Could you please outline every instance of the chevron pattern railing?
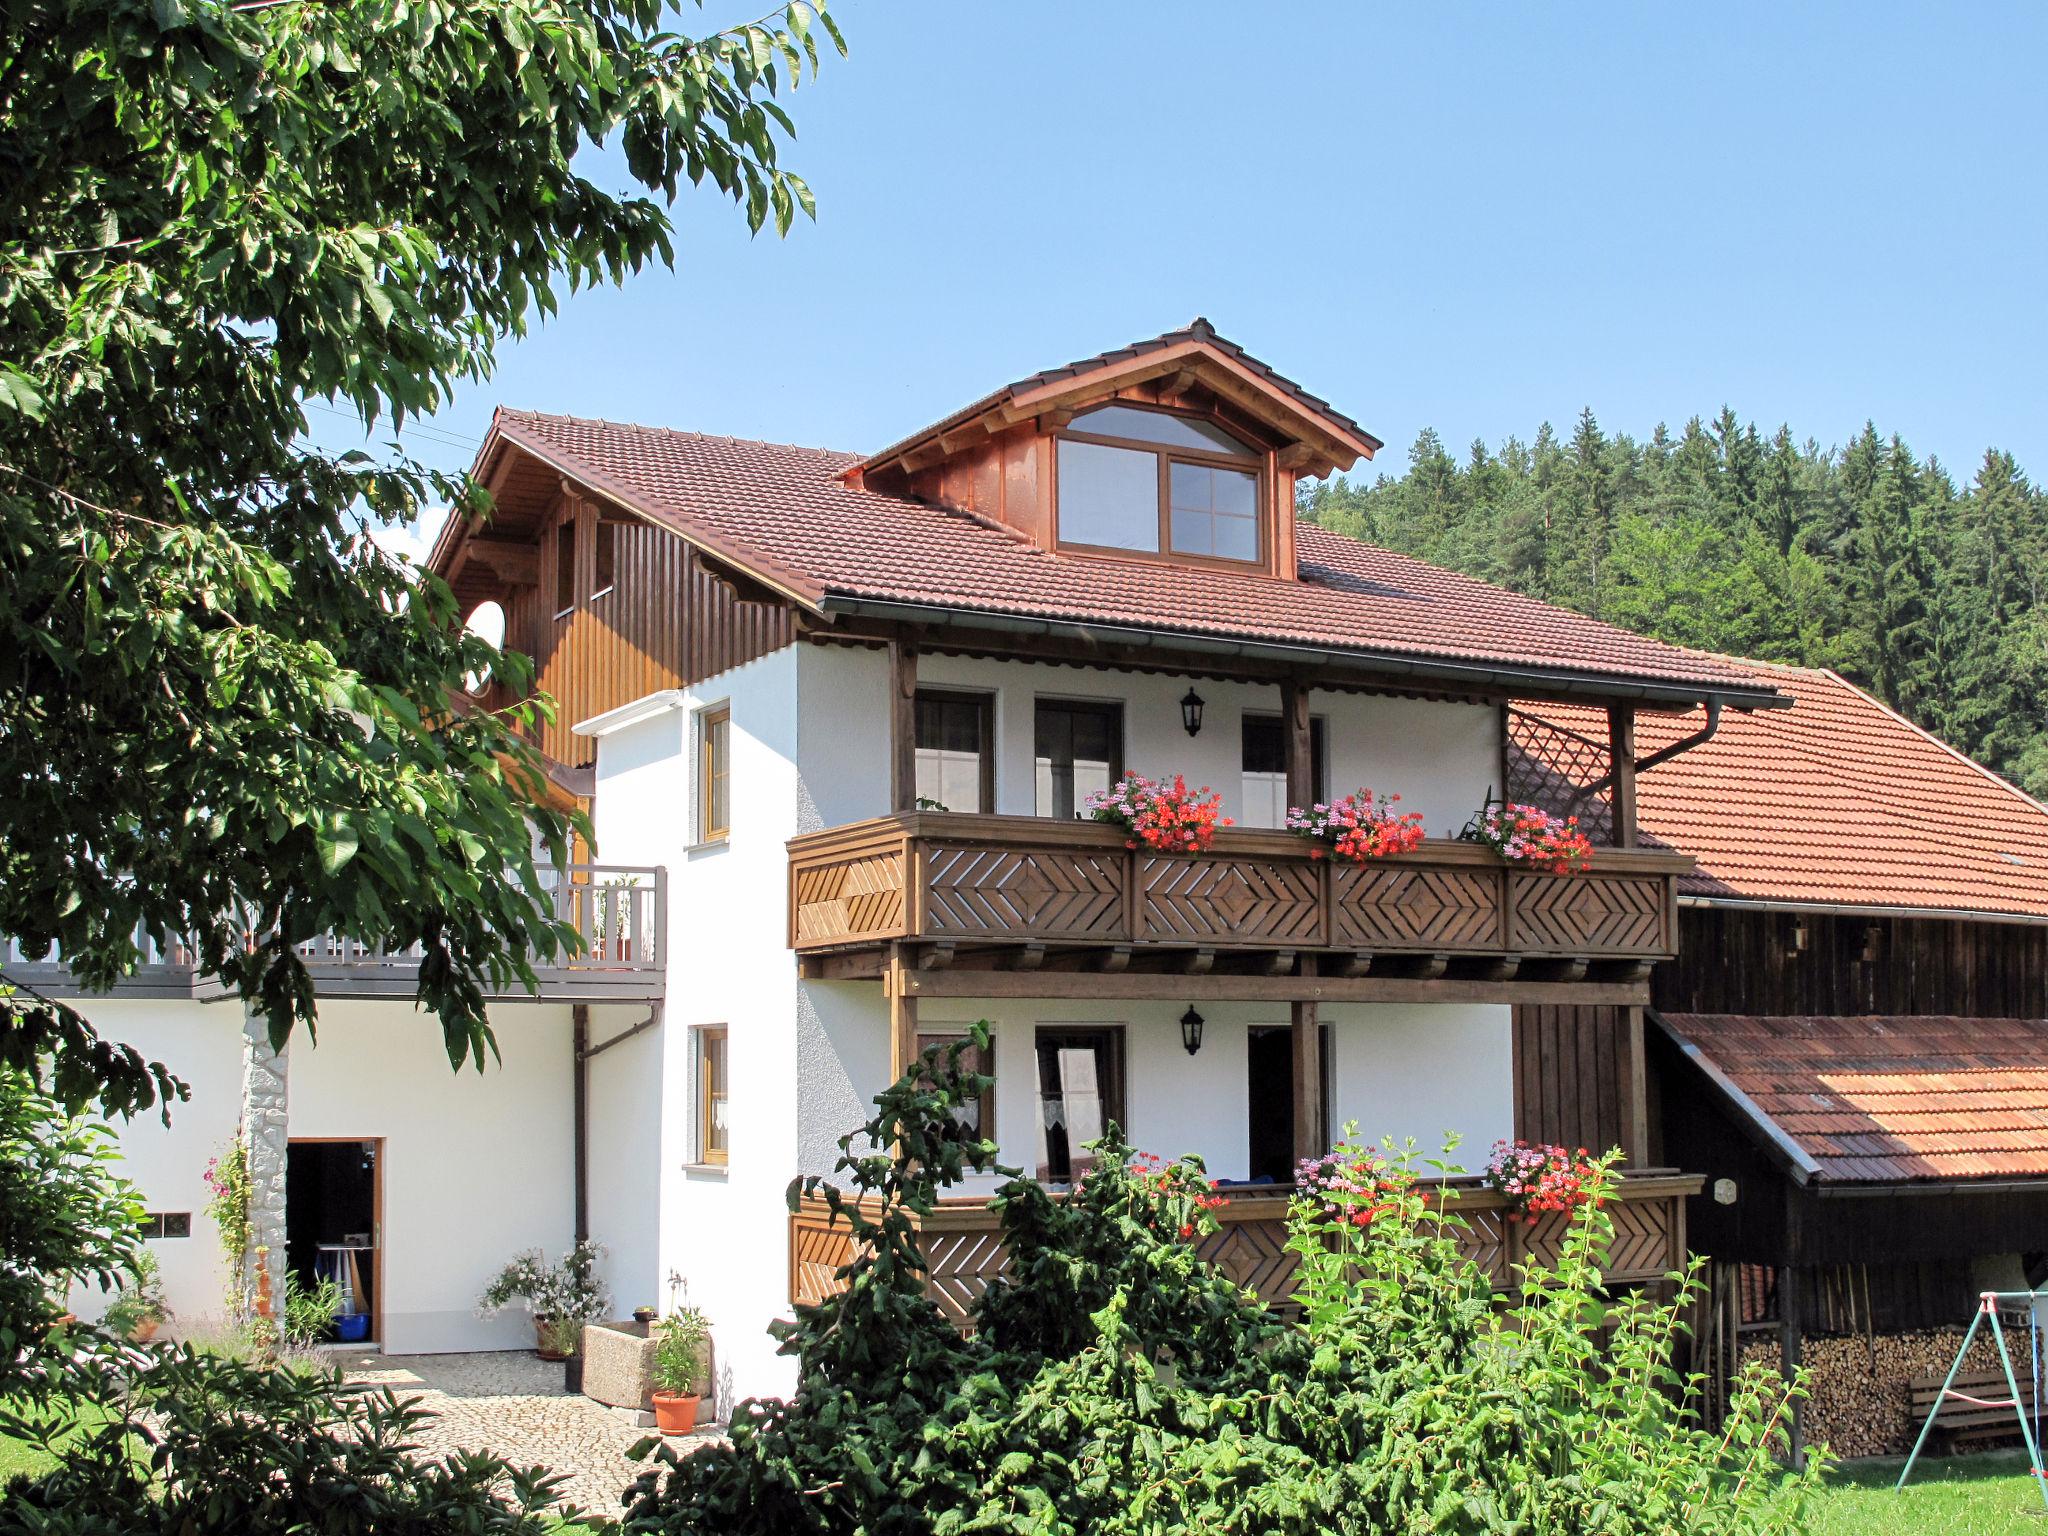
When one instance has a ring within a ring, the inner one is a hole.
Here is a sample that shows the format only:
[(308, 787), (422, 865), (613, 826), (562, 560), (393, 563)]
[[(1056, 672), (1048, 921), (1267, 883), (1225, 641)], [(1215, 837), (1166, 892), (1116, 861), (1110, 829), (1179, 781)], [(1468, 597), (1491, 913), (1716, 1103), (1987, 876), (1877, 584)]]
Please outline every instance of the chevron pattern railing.
[(966, 945), (1011, 943), (1441, 953), (1455, 956), (1656, 959), (1675, 949), (1675, 880), (1687, 861), (1660, 850), (1601, 850), (1591, 871), (1561, 876), (1508, 867), (1479, 845), (1435, 838), (1409, 854), (1360, 866), (1310, 858), (1309, 844), (1284, 833), (1235, 829), (1219, 832), (1209, 853), (1187, 858), (1129, 849), (1113, 826), (1035, 818), (920, 812), (875, 819), (800, 837), (790, 842), (789, 943), (800, 952), (858, 948), (900, 940), (932, 940)]
[[(1685, 1199), (1699, 1190), (1701, 1179), (1662, 1170), (1626, 1175), (1608, 1206), (1615, 1230), (1604, 1275), (1612, 1286), (1655, 1283), (1686, 1263)], [(1291, 1303), (1299, 1258), (1288, 1249), (1286, 1223), (1290, 1190), (1251, 1186), (1226, 1190), (1230, 1202), (1217, 1211), (1219, 1229), (1197, 1241), (1198, 1254), (1274, 1307)], [(943, 1315), (963, 1331), (970, 1326), (974, 1300), (1009, 1267), (996, 1214), (982, 1201), (947, 1201), (920, 1223), (920, 1241), (928, 1264), (927, 1291)], [(1541, 1215), (1534, 1224), (1512, 1217), (1499, 1195), (1462, 1181), (1450, 1206), (1468, 1225), (1458, 1236), (1461, 1246), (1498, 1289), (1511, 1285), (1517, 1264), (1555, 1261), (1570, 1219), (1562, 1214)], [(853, 1258), (853, 1243), (845, 1224), (834, 1224), (823, 1200), (807, 1197), (790, 1220), (790, 1296), (793, 1303), (817, 1304), (843, 1287), (840, 1269)]]

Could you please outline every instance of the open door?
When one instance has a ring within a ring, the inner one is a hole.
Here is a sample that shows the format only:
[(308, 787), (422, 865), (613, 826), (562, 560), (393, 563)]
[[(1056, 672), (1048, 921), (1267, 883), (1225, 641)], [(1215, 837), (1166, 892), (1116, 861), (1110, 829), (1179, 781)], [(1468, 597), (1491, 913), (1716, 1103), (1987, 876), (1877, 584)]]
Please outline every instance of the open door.
[[(1251, 1026), (1247, 1050), (1248, 1140), (1247, 1177), (1254, 1183), (1292, 1184), (1294, 1178), (1293, 1043), (1290, 1025)], [(1324, 1122), (1330, 1124), (1330, 1027), (1323, 1024), (1321, 1058)]]
[(310, 1289), (329, 1278), (343, 1291), (342, 1315), (331, 1337), (352, 1344), (381, 1340), (381, 1233), (383, 1144), (381, 1139), (294, 1138), (289, 1141), (286, 1192), (287, 1266), (301, 1288)]

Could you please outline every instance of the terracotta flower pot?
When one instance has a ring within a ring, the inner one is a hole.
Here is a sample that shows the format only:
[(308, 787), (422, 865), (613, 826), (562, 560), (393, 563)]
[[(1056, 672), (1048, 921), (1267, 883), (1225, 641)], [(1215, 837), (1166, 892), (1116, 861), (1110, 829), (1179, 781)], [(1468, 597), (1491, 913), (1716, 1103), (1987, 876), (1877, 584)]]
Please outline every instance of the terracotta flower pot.
[(677, 1436), (689, 1434), (695, 1429), (700, 1402), (700, 1395), (667, 1392), (658, 1390), (651, 1394), (657, 1429), (665, 1436)]
[(569, 1352), (556, 1349), (550, 1344), (546, 1322), (535, 1317), (536, 1346), (537, 1354), (542, 1360), (560, 1362), (569, 1358)]

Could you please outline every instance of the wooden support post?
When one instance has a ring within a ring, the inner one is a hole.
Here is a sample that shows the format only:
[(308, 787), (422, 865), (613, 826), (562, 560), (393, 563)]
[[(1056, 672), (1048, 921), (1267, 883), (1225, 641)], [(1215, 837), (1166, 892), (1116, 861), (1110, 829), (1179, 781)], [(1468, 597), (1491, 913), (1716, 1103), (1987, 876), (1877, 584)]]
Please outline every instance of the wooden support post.
[[(1322, 1090), (1322, 1044), (1318, 1004), (1313, 1001), (1296, 1001), (1291, 1004), (1292, 1071), (1291, 1084), (1294, 1137), (1294, 1157), (1296, 1161), (1317, 1159), (1330, 1149)], [(1300, 962), (1303, 978), (1312, 978), (1316, 973), (1316, 956), (1306, 954)]]
[(892, 811), (902, 812), (915, 811), (917, 796), (916, 773), (916, 702), (918, 655), (915, 644), (895, 638), (888, 644), (890, 709), (889, 714), (889, 737)]
[(1313, 802), (1313, 750), (1309, 690), (1303, 682), (1290, 678), (1282, 682), (1282, 720), (1285, 739), (1285, 758), (1288, 804), (1292, 807), (1307, 807)]
[(572, 1119), (574, 1148), (573, 1181), (574, 1238), (579, 1244), (589, 1238), (589, 1180), (588, 1061), (590, 1038), (590, 1010), (587, 1004), (572, 1005)]
[[(1800, 1266), (1803, 1255), (1801, 1200), (1796, 1188), (1788, 1185), (1785, 1192), (1784, 1266), (1778, 1272), (1782, 1374), (1789, 1384), (1801, 1366), (1803, 1341), (1803, 1277)], [(1794, 1471), (1802, 1470), (1805, 1464), (1805, 1419), (1802, 1402), (1793, 1403), (1788, 1462)]]
[(1632, 707), (1616, 706), (1608, 711), (1612, 781), (1610, 795), (1613, 819), (1613, 839), (1616, 847), (1633, 848), (1638, 845), (1637, 829), (1636, 756), (1634, 711)]
[(1617, 1009), (1617, 1028), (1620, 1038), (1620, 1133), (1626, 1168), (1646, 1167), (1649, 1161), (1646, 1069), (1644, 1051), (1644, 1009), (1638, 1005)]
[(890, 946), (884, 977), (889, 1009), (890, 1046), (890, 1076), (892, 1082), (900, 1080), (918, 1056), (917, 997), (912, 988), (913, 962), (909, 946), (899, 943)]

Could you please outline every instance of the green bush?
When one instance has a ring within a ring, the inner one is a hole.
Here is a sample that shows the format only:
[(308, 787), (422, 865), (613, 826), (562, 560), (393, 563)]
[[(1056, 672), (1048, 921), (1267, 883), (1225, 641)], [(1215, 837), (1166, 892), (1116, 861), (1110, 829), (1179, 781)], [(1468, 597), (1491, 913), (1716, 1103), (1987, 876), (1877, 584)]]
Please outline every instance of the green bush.
[(1774, 1376), (1747, 1376), (1719, 1428), (1701, 1425), (1672, 1357), (1695, 1280), (1679, 1276), (1674, 1304), (1604, 1293), (1599, 1272), (1613, 1226), (1597, 1199), (1576, 1214), (1559, 1263), (1528, 1268), (1505, 1296), (1458, 1249), (1460, 1216), (1421, 1184), (1413, 1152), (1396, 1153), (1351, 1189), (1294, 1204), (1290, 1243), (1301, 1259), (1298, 1317), (1268, 1309), (1198, 1258), (1190, 1240), (1212, 1220), (1200, 1164), (1136, 1159), (1112, 1132), (1090, 1177), (1060, 1196), (1012, 1175), (997, 1197), (1012, 1268), (979, 1299), (974, 1335), (962, 1338), (925, 1298), (913, 1220), (966, 1171), (991, 1167), (993, 1147), (967, 1134), (952, 1114), (988, 1084), (960, 1070), (960, 1046), (938, 1050), (879, 1099), (875, 1120), (841, 1145), (845, 1192), (808, 1182), (851, 1227), (857, 1241), (844, 1292), (782, 1326), (783, 1349), (800, 1363), (792, 1401), (742, 1403), (732, 1415), (730, 1442), (680, 1457), (664, 1445), (628, 1495), (626, 1531), (674, 1536), (804, 1532), (915, 1536), (975, 1533), (1514, 1533), (1531, 1536), (1797, 1531), (1824, 1457), (1788, 1480), (1772, 1461), (1785, 1444), (1791, 1394)]
[(564, 1511), (552, 1503), (559, 1478), (512, 1467), (488, 1454), (460, 1452), (432, 1461), (416, 1453), (419, 1429), (429, 1415), (387, 1393), (345, 1389), (337, 1375), (268, 1369), (180, 1348), (160, 1348), (106, 1400), (107, 1422), (80, 1431), (73, 1413), (21, 1416), (0, 1408), (0, 1433), (38, 1447), (58, 1464), (50, 1472), (17, 1481), (0, 1496), (0, 1536), (256, 1536), (315, 1531), (331, 1536), (544, 1536)]

